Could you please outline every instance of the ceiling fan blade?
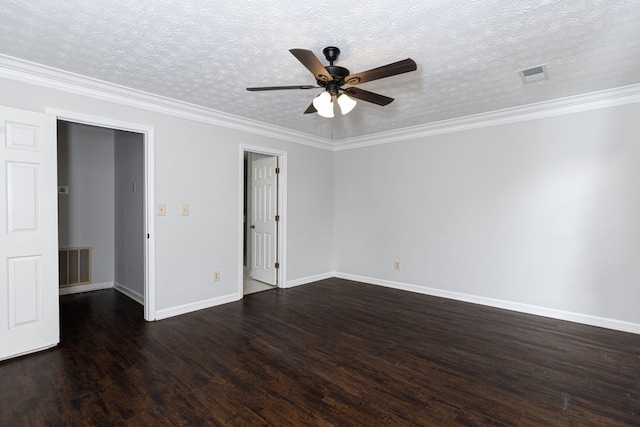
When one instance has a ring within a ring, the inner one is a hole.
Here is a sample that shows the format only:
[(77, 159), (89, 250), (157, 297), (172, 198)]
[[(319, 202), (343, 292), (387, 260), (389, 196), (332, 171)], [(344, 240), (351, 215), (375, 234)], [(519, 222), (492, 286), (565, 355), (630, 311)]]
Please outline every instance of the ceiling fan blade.
[(350, 87), (343, 90), (347, 95), (351, 97), (383, 106), (387, 105), (395, 99), (389, 97), (371, 92), (361, 89), (354, 87)]
[(333, 78), (313, 52), (308, 50), (302, 49), (290, 49), (289, 51), (313, 74), (315, 79), (323, 81), (329, 81), (333, 80)]
[(316, 108), (314, 107), (313, 103), (311, 103), (308, 108), (304, 111), (304, 114), (308, 114), (317, 112)]
[(310, 85), (300, 85), (298, 86), (282, 86), (260, 87), (254, 87), (246, 88), (247, 91), (260, 91), (279, 90), (300, 89), (310, 89), (317, 88), (316, 86)]
[(408, 72), (414, 71), (417, 69), (417, 65), (414, 60), (409, 58), (404, 60), (393, 63), (366, 71), (359, 73), (350, 75), (345, 78), (345, 82), (348, 84), (355, 85), (370, 81), (388, 77)]

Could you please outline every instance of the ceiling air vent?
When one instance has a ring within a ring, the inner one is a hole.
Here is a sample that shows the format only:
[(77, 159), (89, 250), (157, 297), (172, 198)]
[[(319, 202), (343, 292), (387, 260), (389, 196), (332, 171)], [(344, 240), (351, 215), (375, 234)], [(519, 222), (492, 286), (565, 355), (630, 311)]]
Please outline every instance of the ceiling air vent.
[(526, 84), (548, 79), (548, 73), (547, 75), (546, 65), (541, 65), (534, 67), (519, 71), (519, 74), (524, 84)]

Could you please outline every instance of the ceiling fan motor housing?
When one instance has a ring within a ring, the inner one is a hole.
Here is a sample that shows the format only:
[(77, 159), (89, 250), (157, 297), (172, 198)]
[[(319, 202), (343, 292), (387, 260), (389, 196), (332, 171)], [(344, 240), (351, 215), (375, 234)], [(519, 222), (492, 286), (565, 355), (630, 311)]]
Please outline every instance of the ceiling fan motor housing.
[(345, 83), (344, 79), (350, 74), (349, 70), (343, 67), (333, 65), (340, 55), (340, 49), (336, 47), (330, 46), (323, 49), (323, 53), (326, 59), (331, 64), (324, 67), (332, 77), (332, 81), (327, 81), (319, 79), (317, 81), (318, 85), (326, 87), (329, 92), (336, 94), (340, 86), (343, 86)]
[(345, 83), (344, 79), (350, 74), (350, 71), (344, 67), (329, 65), (330, 66), (325, 66), (325, 68), (333, 78), (333, 80), (328, 82), (320, 80), (317, 81), (320, 86), (327, 86), (331, 84), (336, 84), (340, 86), (344, 85)]

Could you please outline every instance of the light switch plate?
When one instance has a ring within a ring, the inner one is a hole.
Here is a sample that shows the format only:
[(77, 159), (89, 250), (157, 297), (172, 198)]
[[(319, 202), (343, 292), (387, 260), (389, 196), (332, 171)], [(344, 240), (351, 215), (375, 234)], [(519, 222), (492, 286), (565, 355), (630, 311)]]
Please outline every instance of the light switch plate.
[(189, 214), (189, 204), (182, 204), (181, 211), (182, 216), (188, 216)]
[(157, 209), (157, 215), (160, 216), (166, 216), (166, 204), (158, 204)]

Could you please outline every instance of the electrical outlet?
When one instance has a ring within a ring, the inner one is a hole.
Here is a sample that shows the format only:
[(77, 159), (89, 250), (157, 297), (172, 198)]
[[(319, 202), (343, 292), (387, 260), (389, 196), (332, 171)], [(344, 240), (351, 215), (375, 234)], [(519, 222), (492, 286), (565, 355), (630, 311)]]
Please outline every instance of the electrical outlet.
[(166, 216), (166, 205), (164, 204), (158, 204), (157, 209), (157, 215), (160, 216)]
[(394, 269), (396, 270), (400, 270), (401, 268), (401, 264), (399, 260), (395, 260), (394, 263)]
[(220, 271), (214, 271), (213, 274), (213, 282), (217, 282), (220, 281)]

